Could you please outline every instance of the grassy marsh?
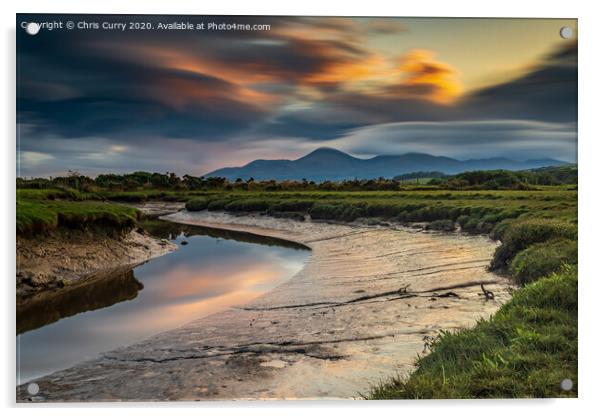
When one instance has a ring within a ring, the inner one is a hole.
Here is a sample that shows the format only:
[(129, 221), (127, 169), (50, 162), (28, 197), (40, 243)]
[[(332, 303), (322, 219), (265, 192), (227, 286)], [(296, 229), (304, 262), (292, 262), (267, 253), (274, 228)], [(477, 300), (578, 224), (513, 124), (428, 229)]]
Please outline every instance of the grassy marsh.
[[(356, 189), (350, 190), (341, 185), (281, 184), (228, 183), (210, 179), (202, 186), (187, 185), (185, 189), (132, 187), (125, 189), (112, 189), (91, 185), (86, 188), (35, 184), (40, 189), (24, 186), (17, 191), (17, 233), (22, 234), (45, 233), (57, 228), (98, 228), (119, 232), (136, 226), (141, 215), (136, 209), (113, 202), (182, 201), (190, 211), (211, 210), (235, 213), (258, 213), (278, 217), (349, 222), (361, 219), (407, 223), (426, 222), (426, 228), (450, 232), (459, 226), (463, 232), (488, 235), (502, 241), (490, 264), (491, 269), (507, 274), (519, 287), (512, 300), (489, 319), (478, 322), (476, 326), (452, 333), (446, 332), (426, 342), (430, 353), (417, 359), (417, 369), (409, 376), (390, 379), (366, 392), (367, 399), (423, 398), (548, 397), (577, 396), (577, 207), (576, 168), (559, 171), (544, 171), (546, 176), (526, 184), (504, 174), (499, 181), (495, 175), (464, 175), (411, 185), (397, 183), (372, 181), (365, 186), (371, 190)], [(560, 381), (566, 378), (572, 379), (575, 387), (569, 392), (560, 390)], [(557, 178), (570, 177), (570, 184), (559, 184)], [(372, 190), (381, 187), (395, 190)], [(87, 183), (78, 177), (78, 183)]]

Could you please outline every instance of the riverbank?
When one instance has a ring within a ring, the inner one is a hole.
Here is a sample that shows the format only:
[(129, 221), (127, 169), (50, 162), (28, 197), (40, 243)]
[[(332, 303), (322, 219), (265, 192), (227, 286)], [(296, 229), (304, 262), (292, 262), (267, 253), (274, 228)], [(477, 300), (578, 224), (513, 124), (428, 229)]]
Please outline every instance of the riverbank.
[(115, 235), (87, 230), (62, 229), (58, 228), (42, 235), (30, 236), (17, 235), (17, 298), (50, 289), (55, 289), (70, 285), (78, 284), (89, 277), (96, 275), (100, 272), (127, 266), (132, 266), (175, 250), (177, 246), (166, 240), (159, 240), (138, 229), (134, 229), (121, 235)]
[(17, 270), (16, 281), (17, 303), (25, 296), (80, 283), (89, 278), (111, 270), (135, 265), (176, 249), (176, 245), (152, 237), (138, 226), (145, 209), (151, 215), (157, 213), (173, 212), (182, 207), (167, 203), (151, 204), (141, 210), (134, 206), (108, 202), (95, 195), (57, 188), (53, 189), (17, 189), (16, 223), (17, 227), (16, 262)]
[[(237, 217), (221, 213), (184, 211), (164, 217), (171, 221), (246, 232), (290, 240), (312, 248), (312, 254), (305, 268), (287, 282), (249, 303), (206, 317), (131, 346), (106, 353), (100, 358), (36, 380), (41, 390), (36, 400), (61, 401), (102, 400), (189, 400), (251, 398), (352, 398), (378, 382), (398, 374), (408, 374), (413, 370), (416, 355), (426, 353), (425, 345), (442, 330), (454, 330), (473, 325), (478, 318), (489, 316), (511, 297), (512, 285), (505, 279), (485, 270), (497, 245), (486, 237), (422, 232), (401, 227), (365, 226), (304, 222), (254, 215)], [(483, 295), (481, 284), (496, 295), (494, 300), (487, 300)], [(18, 391), (19, 400), (29, 399), (23, 385)]]

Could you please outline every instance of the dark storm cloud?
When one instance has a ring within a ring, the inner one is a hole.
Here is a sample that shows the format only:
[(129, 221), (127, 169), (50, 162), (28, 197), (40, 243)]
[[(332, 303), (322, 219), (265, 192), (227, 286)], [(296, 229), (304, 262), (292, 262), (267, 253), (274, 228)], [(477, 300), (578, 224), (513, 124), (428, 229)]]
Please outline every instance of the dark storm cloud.
[(479, 118), (494, 118), (529, 119), (553, 121), (564, 121), (575, 122), (577, 118), (577, 42), (572, 42), (553, 53), (538, 67), (518, 79), (498, 85), (483, 89), (469, 96), (460, 104), (464, 113), (468, 115), (474, 114)]
[[(31, 38), (19, 31), (19, 74), (18, 109), (20, 122), (34, 127), (32, 133), (49, 132), (67, 137), (78, 137), (101, 134), (130, 135), (148, 134), (180, 137), (189, 136), (202, 138), (239, 131), (264, 114), (265, 110), (244, 97), (244, 93), (239, 86), (213, 76), (157, 66), (153, 61), (135, 60), (119, 54), (119, 44), (139, 37), (114, 39), (115, 50), (96, 48), (97, 37), (85, 31), (83, 36), (66, 36), (64, 32), (55, 31)], [(104, 41), (109, 42), (112, 37), (110, 33)]]
[[(289, 86), (311, 84), (326, 90), (337, 84), (336, 80), (311, 80), (312, 75), (324, 73), (332, 66), (365, 58), (366, 52), (344, 38), (312, 39), (279, 30), (259, 34), (255, 32), (204, 32), (200, 35), (177, 31), (157, 32), (141, 32), (50, 31), (34, 37), (18, 32), (20, 84), (18, 94), (19, 122), (35, 127), (32, 132), (49, 132), (68, 137), (92, 135), (138, 136), (151, 133), (168, 137), (188, 137), (201, 140), (223, 139), (242, 131), (265, 118), (271, 110), (270, 98), (278, 99), (280, 95), (240, 86), (256, 77), (258, 81)], [(186, 21), (201, 21), (269, 23), (279, 29), (286, 23), (287, 30), (315, 25), (315, 30), (353, 30), (347, 19), (221, 17), (213, 18), (186, 17)], [(79, 17), (71, 20), (128, 21), (125, 16)], [(153, 23), (177, 21), (182, 19), (152, 16), (143, 18)], [(170, 70), (166, 65), (179, 66), (190, 70)], [(36, 17), (37, 20), (52, 20), (56, 16)]]
[(230, 42), (220, 47), (212, 47), (202, 52), (202, 59), (212, 59), (226, 66), (235, 68), (239, 71), (247, 71), (251, 74), (261, 75), (273, 81), (277, 80), (283, 82), (295, 84), (309, 82), (307, 79), (313, 75), (327, 70), (329, 66), (366, 58), (366, 52), (351, 43), (337, 40), (323, 40), (307, 39), (272, 35), (266, 41), (245, 39), (238, 42)]
[[(37, 91), (38, 95), (31, 91), (24, 93), (19, 103), (21, 122), (35, 126), (38, 132), (50, 132), (67, 137), (81, 137), (86, 135), (113, 134), (117, 136), (146, 134), (185, 137), (192, 135), (203, 138), (222, 133), (227, 134), (246, 127), (264, 112), (254, 105), (233, 99), (239, 91), (235, 85), (213, 77), (182, 71), (149, 67), (142, 69), (123, 64), (116, 63), (110, 67), (119, 72), (119, 77), (112, 72), (106, 74), (99, 70), (88, 83), (80, 83), (72, 87), (58, 84), (52, 87), (52, 96), (48, 97), (48, 87)], [(57, 97), (57, 93), (66, 88), (68, 93), (71, 87), (73, 96)]]

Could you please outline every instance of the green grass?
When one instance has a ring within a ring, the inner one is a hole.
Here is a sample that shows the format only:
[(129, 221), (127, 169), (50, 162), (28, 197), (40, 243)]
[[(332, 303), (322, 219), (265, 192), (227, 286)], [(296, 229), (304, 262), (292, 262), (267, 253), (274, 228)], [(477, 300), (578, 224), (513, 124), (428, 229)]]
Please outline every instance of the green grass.
[(18, 235), (35, 235), (51, 231), (60, 227), (71, 229), (93, 229), (110, 233), (119, 233), (129, 230), (136, 225), (139, 214), (136, 209), (122, 205), (89, 199), (84, 195), (72, 194), (58, 190), (19, 190), (17, 194), (16, 221)]
[(489, 233), (500, 223), (506, 219), (525, 218), (552, 218), (575, 222), (577, 201), (576, 192), (565, 187), (542, 187), (534, 191), (449, 191), (434, 189), (422, 190), (354, 192), (333, 191), (281, 192), (226, 192), (222, 191), (197, 193), (191, 193), (186, 205), (188, 210), (195, 211), (206, 209), (239, 212), (297, 212), (310, 215), (313, 219), (343, 221), (351, 221), (363, 217), (368, 218), (375, 217), (403, 222), (430, 222), (440, 220), (449, 220), (460, 223), (464, 231), (476, 233)]
[(507, 269), (517, 255), (535, 244), (548, 242), (559, 238), (576, 240), (577, 234), (577, 229), (576, 225), (568, 221), (559, 219), (537, 218), (527, 218), (500, 225), (503, 229), (499, 236), (503, 244), (496, 249), (491, 265), (492, 269)]
[(85, 193), (70, 189), (52, 188), (47, 189), (17, 189), (17, 201), (22, 200), (33, 200), (37, 201), (48, 200), (85, 200), (102, 199), (99, 195), (92, 193)]
[(577, 241), (562, 238), (535, 244), (518, 253), (514, 258), (510, 266), (510, 271), (513, 279), (519, 284), (523, 285), (538, 279), (561, 269), (564, 264), (576, 265), (578, 260), (578, 252)]
[(453, 221), (449, 219), (443, 219), (439, 220), (436, 220), (429, 223), (426, 228), (431, 230), (435, 230), (444, 231), (450, 232), (455, 230), (455, 225)]
[[(430, 345), (431, 353), (418, 359), (416, 371), (408, 377), (398, 377), (374, 387), (365, 397), (373, 399), (489, 398), (577, 397), (577, 268), (565, 266), (561, 271), (518, 290), (509, 303), (505, 304), (491, 319), (479, 321), (475, 327), (454, 332), (444, 332)], [(565, 392), (560, 389), (560, 383), (567, 377), (575, 383), (571, 391)]]
[(30, 201), (22, 200), (17, 202), (16, 215), (16, 228), (18, 234), (36, 234), (55, 229), (58, 225), (58, 215), (45, 204), (37, 201)]

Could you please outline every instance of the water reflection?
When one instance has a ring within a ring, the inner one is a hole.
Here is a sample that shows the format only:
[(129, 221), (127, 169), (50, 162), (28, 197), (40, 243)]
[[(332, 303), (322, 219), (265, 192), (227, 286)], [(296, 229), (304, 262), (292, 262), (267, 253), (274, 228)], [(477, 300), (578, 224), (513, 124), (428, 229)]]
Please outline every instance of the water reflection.
[(247, 302), (286, 280), (302, 268), (309, 252), (289, 243), (284, 248), (281, 241), (259, 237), (244, 233), (223, 232), (206, 228), (186, 226), (160, 221), (153, 221), (144, 225), (152, 233), (180, 244), (184, 241), (188, 243), (172, 253), (152, 260), (129, 271), (120, 271), (109, 277), (76, 287), (61, 289), (56, 297), (42, 295), (29, 299), (18, 307), (17, 328), (22, 334), (17, 337), (18, 383), (67, 367), (77, 362), (94, 357), (101, 352), (132, 343), (156, 333), (173, 328), (199, 317), (205, 316), (233, 305)]
[(17, 302), (17, 333), (20, 334), (52, 323), (64, 318), (83, 312), (107, 307), (119, 302), (134, 299), (144, 287), (134, 276), (132, 268), (114, 270), (97, 275), (77, 285), (69, 286), (57, 291), (39, 293)]

